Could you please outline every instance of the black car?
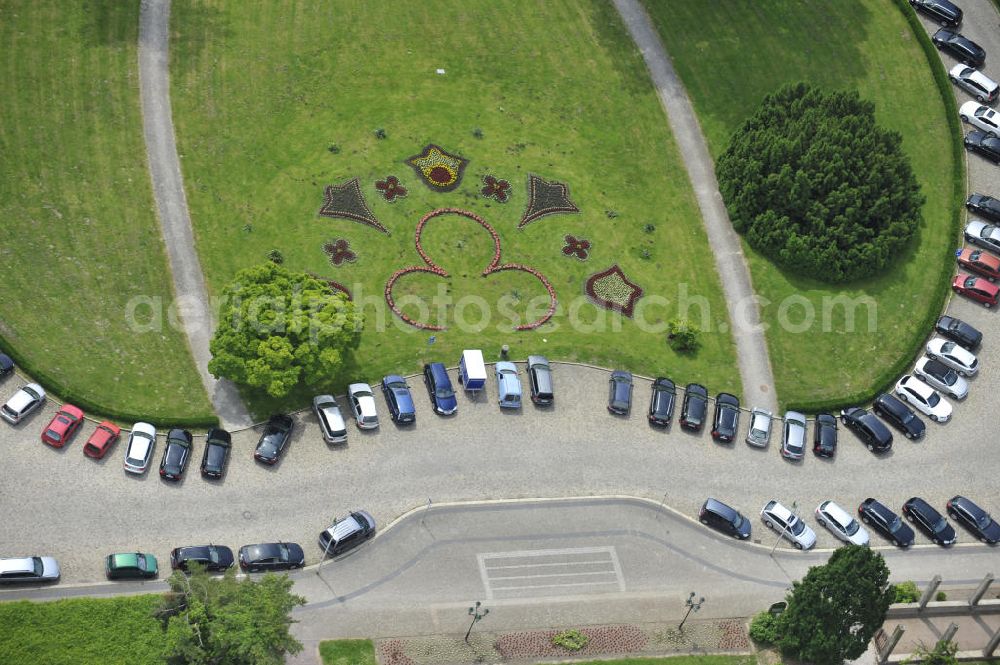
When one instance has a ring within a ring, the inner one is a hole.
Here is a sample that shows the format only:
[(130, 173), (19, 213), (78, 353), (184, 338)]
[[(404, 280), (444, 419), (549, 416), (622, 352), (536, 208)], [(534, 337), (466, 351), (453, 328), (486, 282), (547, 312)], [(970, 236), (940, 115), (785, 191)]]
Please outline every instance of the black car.
[(961, 62), (972, 67), (980, 68), (985, 63), (986, 53), (982, 47), (953, 30), (943, 28), (934, 33), (932, 40), (935, 46), (940, 50), (944, 51)]
[(294, 425), (293, 419), (285, 414), (277, 414), (270, 417), (259, 440), (254, 453), (255, 459), (266, 464), (272, 465), (277, 462), (290, 439)]
[(1000, 164), (1000, 138), (991, 135), (978, 129), (970, 132), (965, 136), (964, 143), (966, 148), (971, 151), (979, 154), (985, 158), (997, 164)]
[(390, 416), (396, 424), (410, 424), (416, 421), (415, 407), (410, 389), (404, 378), (397, 375), (390, 375), (384, 377), (381, 383), (381, 388), (390, 412)]
[(947, 512), (950, 517), (961, 524), (980, 540), (988, 544), (996, 544), (1000, 539), (1000, 525), (984, 510), (968, 498), (957, 494), (947, 504)]
[(188, 570), (188, 565), (193, 562), (202, 564), (208, 572), (222, 572), (234, 565), (233, 551), (227, 546), (205, 545), (207, 546), (186, 546), (173, 549), (170, 554), (170, 564), (172, 569)]
[(376, 532), (376, 523), (374, 519), (367, 511), (360, 510), (352, 512), (346, 517), (335, 520), (333, 524), (319, 534), (319, 544), (325, 556), (337, 556), (357, 546), (373, 537)]
[(699, 519), (701, 523), (716, 529), (732, 537), (743, 540), (749, 538), (751, 534), (751, 524), (749, 520), (735, 509), (713, 498), (707, 498), (700, 511)]
[(728, 443), (733, 441), (736, 435), (739, 424), (740, 407), (738, 398), (732, 394), (723, 392), (718, 394), (716, 398), (716, 404), (711, 434), (714, 441)]
[(242, 569), (248, 572), (286, 570), (290, 570), (303, 567), (305, 562), (304, 553), (301, 547), (295, 543), (276, 542), (242, 546), (239, 551), (239, 562)]
[(979, 330), (961, 320), (950, 316), (946, 315), (940, 317), (935, 326), (936, 332), (947, 338), (952, 340), (968, 350), (973, 351), (978, 348), (982, 340), (983, 335)]
[(624, 371), (613, 371), (609, 380), (609, 394), (607, 407), (609, 412), (618, 415), (627, 415), (630, 411), (633, 386), (633, 382), (631, 373)]
[(193, 445), (193, 437), (189, 431), (176, 428), (169, 431), (167, 438), (166, 445), (159, 468), (159, 475), (166, 480), (176, 481), (181, 479), (186, 469)]
[(923, 12), (941, 25), (949, 27), (957, 27), (961, 24), (963, 17), (963, 13), (961, 9), (947, 0), (910, 0), (910, 4), (916, 9)]
[(910, 522), (914, 523), (929, 537), (936, 543), (946, 546), (956, 543), (956, 532), (943, 516), (929, 504), (921, 498), (912, 496), (903, 506), (903, 513)]
[(219, 479), (223, 477), (231, 449), (231, 436), (229, 432), (220, 428), (213, 428), (207, 432), (205, 449), (201, 463), (201, 473), (205, 478)]
[(858, 507), (858, 513), (861, 519), (866, 525), (870, 525), (889, 539), (898, 547), (910, 547), (914, 541), (914, 534), (911, 528), (895, 513), (883, 504), (872, 498), (868, 498)]
[(548, 360), (544, 356), (530, 355), (527, 361), (527, 371), (529, 379), (530, 395), (531, 401), (538, 406), (551, 406), (554, 402), (554, 393), (551, 368)]
[(977, 193), (975, 193), (967, 197), (966, 206), (969, 211), (981, 217), (993, 222), (1000, 222), (1000, 200), (994, 198), (990, 196)]
[(871, 452), (883, 453), (891, 448), (893, 439), (892, 435), (882, 422), (872, 414), (858, 407), (850, 407), (841, 411), (841, 423), (856, 434)]
[(708, 407), (708, 391), (703, 385), (692, 383), (685, 386), (685, 396), (682, 405), (680, 420), (681, 427), (693, 431), (700, 431), (704, 423)]
[(902, 433), (907, 439), (914, 440), (921, 438), (927, 429), (924, 422), (916, 416), (915, 412), (895, 396), (887, 393), (882, 393), (875, 400), (873, 404), (873, 411)]
[(649, 423), (659, 426), (667, 426), (671, 422), (676, 396), (676, 388), (674, 382), (664, 377), (659, 377), (653, 382), (648, 417)]
[(423, 365), (423, 378), (431, 400), (434, 412), (440, 415), (451, 415), (457, 411), (457, 402), (450, 378), (443, 363), (436, 362)]
[(835, 417), (828, 413), (822, 413), (816, 416), (814, 431), (814, 442), (813, 451), (815, 455), (823, 457), (833, 457), (835, 453), (838, 439), (837, 421)]
[(0, 353), (0, 377), (3, 377), (12, 374), (15, 366), (13, 361), (7, 354)]

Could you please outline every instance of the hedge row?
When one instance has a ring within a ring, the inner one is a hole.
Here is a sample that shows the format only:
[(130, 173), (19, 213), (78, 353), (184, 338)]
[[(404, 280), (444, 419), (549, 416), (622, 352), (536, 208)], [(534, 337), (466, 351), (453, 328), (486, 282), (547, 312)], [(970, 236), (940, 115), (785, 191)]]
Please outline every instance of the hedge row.
[(17, 364), (21, 371), (31, 377), (45, 388), (46, 392), (64, 403), (71, 403), (85, 411), (87, 415), (105, 418), (124, 424), (129, 424), (139, 421), (148, 421), (160, 427), (177, 427), (199, 429), (205, 429), (219, 425), (218, 418), (213, 414), (206, 414), (184, 417), (152, 413), (135, 413), (116, 409), (98, 403), (66, 386), (23, 356), (6, 340), (0, 336), (1, 347)]
[[(943, 262), (933, 302), (924, 319), (915, 326), (912, 341), (908, 346), (914, 351), (910, 354), (901, 356), (874, 382), (872, 387), (849, 395), (833, 399), (804, 401), (787, 404), (787, 408), (807, 413), (834, 412), (842, 408), (872, 403), (878, 394), (891, 390), (893, 385), (920, 353), (930, 336), (937, 319), (947, 306), (947, 301), (951, 294), (950, 284), (954, 273), (954, 265), (950, 262)], [(953, 191), (952, 228), (957, 238), (961, 224), (961, 217), (966, 195), (965, 157), (963, 143), (963, 132), (956, 109), (957, 104), (951, 84), (937, 51), (919, 19), (906, 0), (894, 0), (895, 4), (903, 14), (922, 49), (927, 60), (940, 96), (946, 110), (946, 118), (953, 138), (952, 145), (953, 161), (955, 165), (953, 172)], [(1000, 0), (993, 0), (999, 7)]]

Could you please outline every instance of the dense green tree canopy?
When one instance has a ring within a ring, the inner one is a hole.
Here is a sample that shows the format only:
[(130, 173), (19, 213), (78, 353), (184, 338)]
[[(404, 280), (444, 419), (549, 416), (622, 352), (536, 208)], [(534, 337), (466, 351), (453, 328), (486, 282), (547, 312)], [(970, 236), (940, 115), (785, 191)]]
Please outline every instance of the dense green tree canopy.
[(207, 368), (214, 376), (227, 378), (239, 385), (266, 392), (273, 397), (284, 397), (299, 383), (311, 388), (327, 385), (337, 377), (348, 352), (358, 346), (362, 324), (361, 314), (343, 294), (334, 291), (323, 281), (307, 274), (293, 272), (269, 262), (240, 272), (224, 292), (225, 302), (220, 312), (218, 327), (210, 345), (213, 356)]
[(843, 282), (870, 276), (884, 269), (915, 232), (919, 224), (923, 197), (901, 144), (900, 134), (876, 126), (873, 104), (848, 91), (825, 92), (801, 83), (783, 87), (765, 98), (758, 109), (735, 134), (716, 166), (720, 188), (736, 231), (744, 234), (750, 245), (787, 269), (827, 282)]
[(780, 615), (777, 628), (778, 644), (783, 652), (800, 660), (818, 665), (839, 665), (842, 661), (856, 659), (864, 653), (870, 640), (883, 623), (889, 606), (893, 602), (894, 588), (888, 583), (889, 571), (881, 555), (867, 547), (849, 545), (836, 550), (825, 565), (812, 567), (801, 581), (794, 583), (786, 611)]

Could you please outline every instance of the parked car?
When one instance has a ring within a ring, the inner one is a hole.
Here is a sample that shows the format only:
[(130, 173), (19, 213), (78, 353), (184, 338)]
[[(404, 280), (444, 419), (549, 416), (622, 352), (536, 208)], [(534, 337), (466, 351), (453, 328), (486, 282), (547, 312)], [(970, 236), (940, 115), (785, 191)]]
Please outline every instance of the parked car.
[(888, 451), (892, 445), (892, 435), (882, 422), (871, 413), (858, 407), (849, 407), (841, 411), (841, 423), (857, 435), (870, 451), (880, 453)]
[(857, 509), (862, 522), (873, 527), (891, 541), (896, 547), (910, 547), (914, 541), (914, 533), (901, 517), (883, 504), (872, 498), (867, 498)]
[(105, 562), (107, 579), (151, 579), (156, 577), (158, 573), (158, 562), (154, 555), (137, 552), (109, 554)]
[(682, 405), (679, 423), (683, 428), (693, 431), (700, 431), (704, 423), (708, 407), (708, 391), (703, 385), (691, 383), (685, 387), (685, 395)]
[(810, 549), (816, 543), (816, 534), (801, 519), (776, 500), (771, 500), (761, 509), (761, 516), (766, 527), (781, 533), (782, 537), (788, 539), (798, 549)]
[(1000, 288), (985, 278), (959, 273), (953, 280), (952, 288), (955, 293), (962, 295), (983, 305), (984, 307), (989, 308), (997, 304)]
[(1000, 165), (1000, 138), (991, 135), (981, 130), (972, 130), (964, 137), (964, 144), (967, 150), (978, 154), (988, 160)]
[(140, 475), (146, 472), (154, 451), (157, 433), (155, 427), (148, 423), (138, 422), (133, 425), (127, 444), (124, 465), (124, 470), (129, 473)]
[(887, 393), (883, 393), (877, 396), (873, 404), (873, 411), (896, 429), (903, 433), (906, 438), (912, 440), (917, 440), (925, 434), (926, 426), (924, 422), (916, 416), (915, 412), (895, 396)]
[(910, 4), (917, 10), (923, 12), (933, 20), (944, 26), (953, 27), (957, 28), (962, 23), (963, 13), (961, 9), (948, 0), (910, 0)]
[(190, 431), (174, 428), (169, 431), (159, 469), (160, 476), (166, 480), (177, 481), (182, 478), (187, 466), (193, 448), (193, 438)]
[(233, 566), (235, 561), (233, 553), (229, 547), (210, 544), (202, 546), (186, 546), (175, 548), (170, 552), (170, 561), (171, 569), (179, 569), (187, 572), (189, 564), (198, 563), (204, 566), (208, 572), (222, 572)]
[(348, 400), (358, 428), (363, 430), (376, 429), (379, 425), (374, 396), (371, 387), (365, 383), (355, 383), (348, 386)]
[(949, 79), (981, 103), (994, 102), (1000, 92), (1000, 86), (994, 81), (978, 70), (963, 64), (957, 64), (949, 72)]
[(551, 368), (548, 360), (544, 356), (532, 355), (528, 357), (527, 364), (531, 401), (538, 406), (550, 406), (554, 401), (554, 394)]
[(979, 368), (978, 358), (972, 353), (955, 342), (936, 337), (927, 342), (925, 353), (929, 358), (941, 360), (946, 365), (954, 369), (961, 375), (966, 377), (975, 375)]
[(962, 104), (959, 110), (961, 120), (986, 133), (995, 136), (1000, 132), (1000, 113), (985, 105), (975, 101), (969, 101)]
[[(391, 419), (397, 424), (407, 424), (416, 422), (415, 404), (408, 384), (404, 378), (398, 375), (389, 375), (384, 377), (381, 383), (382, 392), (388, 406)], [(344, 434), (346, 440), (346, 430)]]
[(990, 514), (969, 499), (960, 495), (956, 495), (946, 503), (947, 513), (952, 519), (961, 524), (973, 534), (979, 540), (988, 544), (995, 544), (1000, 542), (1000, 525), (992, 518)]
[(961, 320), (951, 316), (945, 315), (939, 318), (935, 326), (935, 330), (938, 334), (958, 343), (969, 351), (973, 351), (978, 348), (982, 340), (982, 333), (977, 329)]
[(498, 393), (498, 403), (501, 408), (508, 408), (519, 409), (521, 406), (521, 385), (516, 365), (512, 362), (506, 361), (498, 361), (495, 365), (495, 373), (497, 381)]
[(0, 378), (2, 378), (13, 374), (15, 367), (13, 360), (7, 354), (0, 353)]
[(440, 415), (451, 415), (457, 411), (457, 399), (444, 363), (427, 363), (423, 367), (424, 380), (432, 403), (434, 412)]
[(824, 526), (839, 540), (856, 545), (865, 546), (869, 544), (869, 534), (847, 511), (831, 500), (827, 500), (820, 503), (815, 510), (816, 519), (820, 526)]
[(316, 416), (324, 441), (329, 444), (345, 443), (347, 439), (347, 429), (342, 413), (333, 395), (326, 394), (313, 397), (313, 410)]
[(756, 406), (752, 411), (746, 442), (749, 445), (762, 448), (768, 445), (771, 430), (773, 414), (770, 411)]
[(607, 408), (612, 414), (621, 415), (628, 415), (630, 411), (633, 386), (632, 376), (630, 372), (618, 370), (611, 373), (609, 380), (609, 394)]
[(793, 411), (787, 411), (784, 416), (783, 436), (782, 440), (781, 455), (787, 459), (798, 460), (803, 459), (806, 439), (806, 417), (801, 413)]
[(700, 522), (732, 537), (742, 540), (748, 539), (751, 534), (751, 524), (749, 520), (735, 509), (722, 502), (709, 497), (704, 503), (699, 514)]
[(728, 443), (733, 441), (738, 431), (739, 426), (740, 406), (738, 398), (734, 395), (724, 392), (718, 394), (716, 398), (716, 405), (711, 434), (713, 439), (718, 442)]
[(63, 447), (73, 436), (84, 422), (84, 415), (83, 411), (71, 404), (64, 404), (57, 412), (41, 434), (41, 441), (55, 447)]
[(56, 560), (51, 557), (18, 557), (14, 558), (0, 558), (0, 584), (27, 583), (38, 583), (57, 582), (60, 577), (60, 568)]
[(913, 405), (917, 410), (926, 415), (933, 421), (942, 423), (947, 422), (952, 416), (952, 405), (929, 385), (912, 375), (904, 375), (897, 383), (895, 389), (901, 400)]
[(352, 512), (344, 518), (336, 519), (332, 525), (319, 534), (319, 544), (325, 556), (337, 556), (357, 546), (373, 537), (376, 532), (376, 523), (373, 517), (366, 511), (361, 510)]
[(15, 425), (23, 420), (45, 402), (46, 396), (44, 389), (36, 383), (29, 383), (18, 390), (0, 409), (0, 415), (9, 423)]
[(944, 546), (953, 545), (956, 541), (956, 534), (953, 528), (942, 515), (923, 499), (918, 497), (911, 497), (903, 506), (902, 511), (905, 517), (912, 523), (916, 524), (918, 528), (936, 543)]
[(986, 55), (985, 50), (979, 45), (953, 30), (943, 28), (932, 34), (932, 41), (937, 48), (947, 53), (961, 62), (971, 67), (980, 68), (985, 63)]
[(113, 445), (119, 440), (121, 431), (119, 427), (110, 421), (102, 421), (91, 434), (83, 447), (83, 454), (94, 459), (99, 459), (103, 458)]
[(1000, 222), (1000, 200), (990, 196), (978, 193), (973, 193), (967, 198), (966, 205), (969, 212), (992, 222)]
[(202, 476), (211, 479), (221, 479), (225, 471), (231, 451), (231, 436), (229, 432), (220, 428), (213, 428), (207, 431), (205, 448), (200, 467)]
[(967, 247), (960, 250), (957, 255), (957, 262), (960, 268), (964, 269), (981, 276), (993, 282), (1000, 278), (1000, 258), (988, 253), (984, 250)]
[(957, 372), (940, 361), (924, 357), (918, 360), (914, 369), (914, 374), (933, 388), (959, 399), (964, 399), (968, 393), (968, 382), (959, 376)]
[(238, 556), (241, 569), (247, 572), (289, 570), (303, 567), (305, 563), (304, 553), (301, 547), (295, 543), (276, 542), (250, 545), (246, 545), (240, 548)]
[(1000, 253), (1000, 229), (996, 226), (977, 219), (970, 219), (964, 230), (964, 236), (967, 242), (989, 250), (995, 253)]
[(648, 415), (648, 419), (651, 424), (664, 427), (670, 424), (676, 399), (676, 388), (673, 381), (665, 377), (658, 377), (653, 381)]
[(255, 448), (254, 458), (270, 466), (277, 462), (290, 440), (294, 426), (294, 420), (287, 414), (275, 414), (270, 417)]
[(816, 416), (814, 427), (814, 442), (813, 451), (815, 455), (822, 457), (833, 457), (835, 454), (838, 437), (837, 419), (832, 415), (828, 413), (821, 413)]

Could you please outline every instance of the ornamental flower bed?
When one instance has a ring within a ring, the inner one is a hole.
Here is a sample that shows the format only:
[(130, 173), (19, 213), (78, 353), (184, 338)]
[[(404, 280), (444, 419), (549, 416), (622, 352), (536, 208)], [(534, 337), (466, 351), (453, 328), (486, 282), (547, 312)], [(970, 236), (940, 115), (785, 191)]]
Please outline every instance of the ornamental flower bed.
[(604, 308), (619, 312), (628, 317), (632, 317), (635, 303), (643, 293), (643, 289), (628, 279), (616, 263), (606, 270), (593, 275), (586, 281), (585, 292), (594, 303)]
[(335, 266), (339, 266), (346, 262), (354, 262), (358, 256), (350, 248), (349, 242), (345, 239), (328, 240), (323, 246), (323, 250), (327, 255), (331, 263)]
[[(574, 658), (589, 656), (624, 654), (641, 652), (647, 644), (648, 637), (639, 627), (631, 625), (603, 626), (579, 629), (579, 632), (588, 638), (586, 646), (572, 653)], [(529, 631), (505, 633), (499, 636), (494, 645), (504, 660), (520, 660), (546, 658), (565, 658), (569, 651), (552, 643), (552, 638), (561, 631), (550, 630), (548, 631)]]
[(379, 222), (367, 205), (362, 194), (358, 178), (354, 178), (340, 185), (330, 185), (326, 187), (324, 194), (324, 204), (319, 211), (319, 215), (335, 218), (343, 218), (353, 220), (372, 227), (388, 235), (389, 231)]
[(446, 192), (454, 190), (460, 185), (468, 160), (458, 155), (451, 154), (434, 144), (427, 144), (420, 153), (407, 159), (406, 163), (411, 166), (424, 184), (434, 191)]
[(498, 179), (491, 175), (486, 175), (483, 179), (484, 186), (481, 190), (481, 194), (487, 198), (492, 198), (501, 203), (507, 202), (509, 197), (510, 184), (508, 180)]
[(574, 257), (582, 261), (588, 258), (591, 245), (590, 241), (582, 238), (577, 238), (571, 235), (567, 235), (563, 237), (566, 244), (562, 250), (563, 255), (570, 257)]
[(402, 198), (406, 196), (408, 192), (406, 188), (402, 186), (396, 176), (390, 175), (384, 180), (376, 181), (375, 188), (387, 202), (393, 202), (398, 198)]
[(559, 213), (578, 213), (579, 209), (569, 198), (569, 190), (567, 185), (557, 182), (548, 182), (536, 175), (530, 173), (528, 182), (529, 198), (527, 207), (518, 226), (518, 230), (544, 216)]

